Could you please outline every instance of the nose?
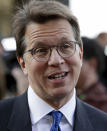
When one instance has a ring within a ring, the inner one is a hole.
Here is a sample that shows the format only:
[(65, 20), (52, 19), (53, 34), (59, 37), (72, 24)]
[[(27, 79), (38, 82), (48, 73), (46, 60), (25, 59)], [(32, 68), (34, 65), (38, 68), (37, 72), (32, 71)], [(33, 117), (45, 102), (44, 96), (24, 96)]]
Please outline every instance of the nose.
[(53, 66), (57, 66), (64, 63), (66, 61), (62, 58), (64, 57), (61, 57), (55, 48), (54, 48), (51, 53), (50, 57), (48, 61), (48, 65)]

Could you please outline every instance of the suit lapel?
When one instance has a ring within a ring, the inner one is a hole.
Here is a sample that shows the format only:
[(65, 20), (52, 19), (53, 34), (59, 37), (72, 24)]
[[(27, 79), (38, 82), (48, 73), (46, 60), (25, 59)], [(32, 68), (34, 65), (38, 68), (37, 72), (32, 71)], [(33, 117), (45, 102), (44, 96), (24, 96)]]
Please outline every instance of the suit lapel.
[(15, 103), (14, 103), (12, 112), (8, 125), (7, 129), (8, 127), (9, 131), (32, 131), (31, 127), (31, 123), (30, 118), (28, 104), (27, 97), (27, 93), (26, 93), (21, 96), (17, 97)]
[(77, 103), (75, 115), (74, 127), (73, 131), (93, 131), (93, 128), (91, 123), (88, 117), (88, 113), (87, 115), (86, 110), (84, 106), (81, 101), (77, 98)]
[[(27, 98), (27, 91), (26, 93), (19, 97), (17, 97), (14, 103), (12, 112), (8, 125), (8, 127), (7, 127), (9, 131), (32, 131), (31, 124), (30, 116), (29, 111), (28, 103)], [(73, 131), (93, 131), (93, 127), (92, 126), (89, 118), (88, 117), (88, 113), (87, 115), (86, 110), (82, 102), (77, 98), (77, 104), (75, 114), (74, 128)]]

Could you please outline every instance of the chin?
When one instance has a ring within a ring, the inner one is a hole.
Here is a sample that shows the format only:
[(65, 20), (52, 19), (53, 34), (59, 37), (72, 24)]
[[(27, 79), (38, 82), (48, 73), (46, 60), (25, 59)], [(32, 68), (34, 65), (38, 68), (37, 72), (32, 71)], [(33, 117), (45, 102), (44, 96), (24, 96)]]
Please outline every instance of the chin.
[(71, 96), (72, 93), (73, 92), (66, 89), (61, 89), (63, 88), (56, 90), (55, 90), (52, 95), (53, 97), (58, 98), (63, 98)]

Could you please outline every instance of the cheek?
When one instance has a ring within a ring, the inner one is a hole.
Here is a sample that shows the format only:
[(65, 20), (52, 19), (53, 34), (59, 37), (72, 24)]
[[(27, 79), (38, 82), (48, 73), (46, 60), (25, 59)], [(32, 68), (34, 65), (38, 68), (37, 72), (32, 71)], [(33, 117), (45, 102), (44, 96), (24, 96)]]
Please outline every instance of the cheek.
[(82, 61), (79, 56), (76, 55), (67, 60), (67, 62), (71, 68), (75, 68), (79, 70), (81, 69)]
[[(45, 64), (41, 62), (42, 63), (36, 61), (32, 62), (32, 63), (29, 68), (30, 72), (29, 72), (32, 76), (33, 74), (34, 79), (36, 77), (41, 78), (39, 77), (43, 76), (44, 72), (46, 69), (46, 68)], [(34, 76), (35, 76), (35, 77), (34, 78)]]

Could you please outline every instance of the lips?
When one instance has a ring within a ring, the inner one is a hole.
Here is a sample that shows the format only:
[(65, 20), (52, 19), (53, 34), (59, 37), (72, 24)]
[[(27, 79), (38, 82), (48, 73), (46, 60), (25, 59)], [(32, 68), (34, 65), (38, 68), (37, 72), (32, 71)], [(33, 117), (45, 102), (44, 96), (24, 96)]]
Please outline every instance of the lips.
[(51, 74), (53, 75), (48, 76), (48, 79), (54, 80), (58, 80), (62, 79), (67, 76), (68, 72), (65, 72), (61, 73), (56, 74), (58, 73), (55, 74)]

